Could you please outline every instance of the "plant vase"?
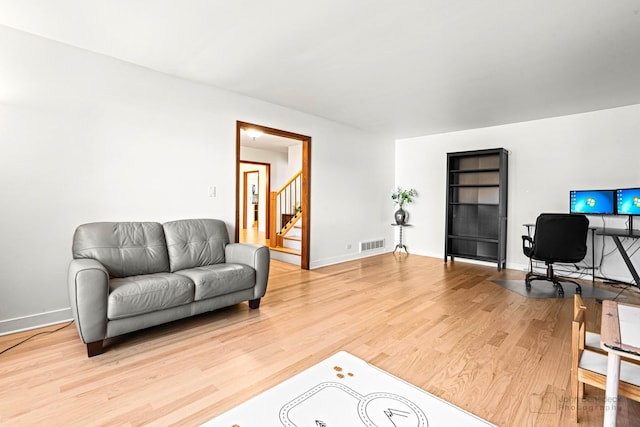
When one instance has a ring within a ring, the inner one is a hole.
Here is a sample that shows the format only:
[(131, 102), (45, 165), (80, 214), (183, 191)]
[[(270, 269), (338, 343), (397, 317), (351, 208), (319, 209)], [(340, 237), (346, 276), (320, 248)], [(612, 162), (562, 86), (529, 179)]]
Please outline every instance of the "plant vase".
[(408, 218), (408, 214), (401, 206), (395, 213), (394, 215), (396, 223), (396, 224), (401, 225), (405, 225)]

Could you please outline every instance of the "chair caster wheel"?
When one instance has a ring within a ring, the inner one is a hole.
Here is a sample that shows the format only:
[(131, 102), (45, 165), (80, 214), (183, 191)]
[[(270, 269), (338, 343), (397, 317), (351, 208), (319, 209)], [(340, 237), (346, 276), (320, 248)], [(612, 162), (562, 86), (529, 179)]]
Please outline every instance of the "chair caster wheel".
[(564, 297), (564, 292), (561, 288), (558, 292), (559, 297)]

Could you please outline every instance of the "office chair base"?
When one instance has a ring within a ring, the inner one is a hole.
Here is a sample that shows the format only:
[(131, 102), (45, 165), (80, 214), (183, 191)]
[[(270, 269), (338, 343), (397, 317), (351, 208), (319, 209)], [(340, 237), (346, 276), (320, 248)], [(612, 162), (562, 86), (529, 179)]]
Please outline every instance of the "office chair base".
[[(554, 286), (558, 291), (558, 296), (564, 297), (564, 290), (557, 276), (553, 275), (553, 269), (548, 267), (547, 275), (542, 275), (536, 274), (532, 272), (528, 272), (525, 278), (525, 284), (527, 291), (531, 291), (531, 280), (541, 280), (548, 281), (552, 282)], [(582, 294), (582, 289), (580, 284), (570, 279), (562, 278), (563, 281), (572, 283), (576, 286), (575, 294)]]

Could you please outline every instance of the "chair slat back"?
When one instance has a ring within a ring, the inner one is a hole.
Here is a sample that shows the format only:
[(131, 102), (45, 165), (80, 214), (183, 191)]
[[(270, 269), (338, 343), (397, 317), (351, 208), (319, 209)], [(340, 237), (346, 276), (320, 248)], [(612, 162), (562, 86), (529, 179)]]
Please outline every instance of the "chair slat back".
[[(580, 364), (583, 354), (591, 359), (595, 358), (602, 358), (605, 363), (607, 355), (585, 348), (586, 324), (586, 308), (578, 294), (574, 298), (574, 315), (572, 321), (571, 371), (571, 390), (574, 401), (573, 409), (575, 420), (578, 421), (578, 405), (584, 394), (584, 384), (588, 384), (603, 390), (606, 388), (606, 374), (594, 371), (585, 367), (581, 368)], [(636, 401), (640, 401), (640, 383), (632, 382), (626, 382), (631, 380), (622, 375), (619, 385), (619, 395), (629, 398)], [(636, 378), (640, 377), (640, 366), (637, 361), (631, 361), (623, 360), (621, 369), (623, 374), (625, 369), (630, 373), (629, 378)]]

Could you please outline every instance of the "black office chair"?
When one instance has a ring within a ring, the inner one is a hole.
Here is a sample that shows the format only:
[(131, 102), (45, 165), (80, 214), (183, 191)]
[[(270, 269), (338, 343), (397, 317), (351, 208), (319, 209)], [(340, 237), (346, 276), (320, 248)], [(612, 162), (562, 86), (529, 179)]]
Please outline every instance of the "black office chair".
[[(564, 291), (558, 278), (553, 272), (553, 263), (576, 263), (583, 260), (587, 251), (586, 241), (588, 232), (589, 222), (585, 215), (575, 214), (543, 213), (538, 216), (535, 228), (534, 237), (522, 236), (523, 242), (523, 252), (530, 260), (530, 268), (525, 278), (526, 289), (531, 290), (531, 280), (542, 280), (551, 281), (558, 290), (558, 296), (564, 296)], [(533, 273), (532, 260), (543, 261), (547, 267), (546, 276)], [(561, 280), (570, 282), (576, 285), (576, 293), (581, 294), (582, 290), (580, 284), (572, 280), (564, 278)]]

